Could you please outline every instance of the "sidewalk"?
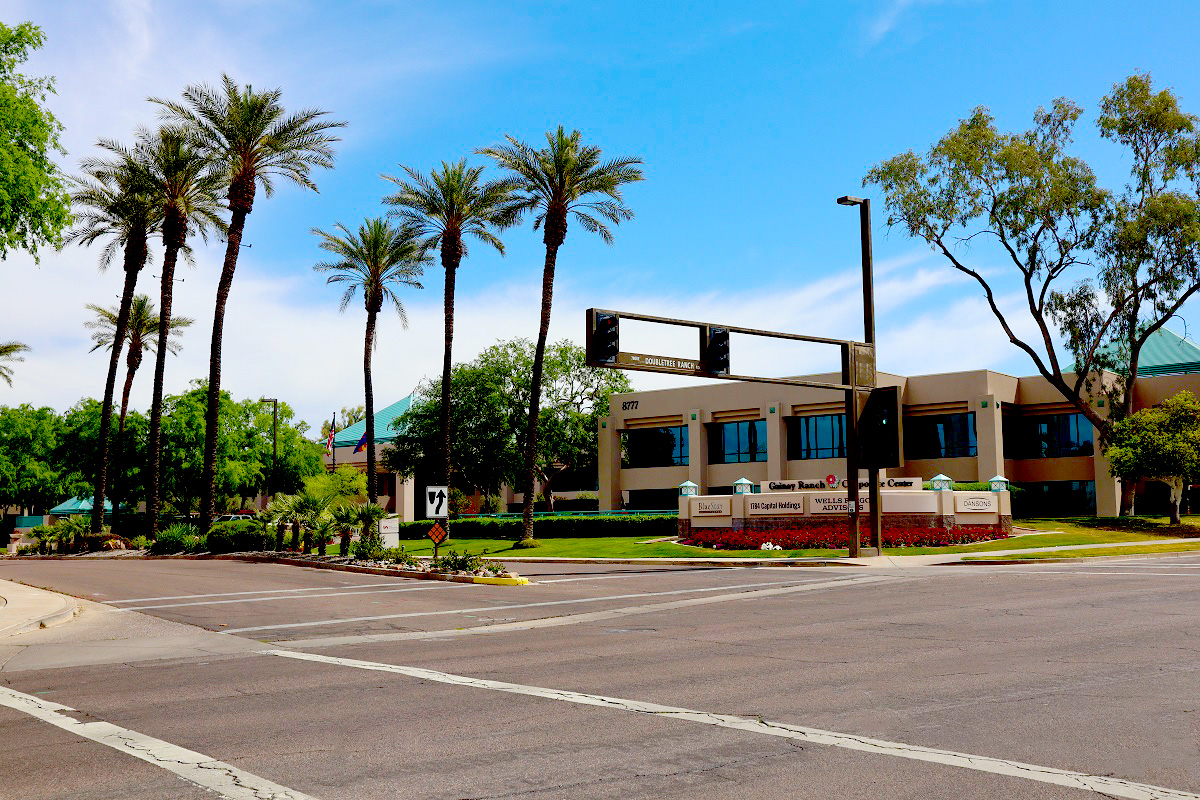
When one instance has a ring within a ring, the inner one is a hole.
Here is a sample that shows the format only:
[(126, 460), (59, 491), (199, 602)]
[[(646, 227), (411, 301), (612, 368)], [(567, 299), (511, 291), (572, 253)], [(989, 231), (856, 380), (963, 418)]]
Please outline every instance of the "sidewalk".
[(52, 626), (72, 619), (81, 607), (80, 602), (75, 598), (0, 579), (0, 639), (13, 635)]

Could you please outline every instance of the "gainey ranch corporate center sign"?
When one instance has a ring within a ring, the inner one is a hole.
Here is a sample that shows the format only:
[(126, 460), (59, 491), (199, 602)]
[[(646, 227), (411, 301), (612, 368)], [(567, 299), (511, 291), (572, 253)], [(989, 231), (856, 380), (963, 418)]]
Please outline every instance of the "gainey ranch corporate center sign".
[[(832, 475), (824, 479), (804, 479), (764, 481), (760, 482), (760, 490), (773, 492), (782, 491), (821, 490), (840, 488), (845, 489), (849, 487), (848, 479), (838, 479)], [(878, 486), (882, 489), (922, 490), (922, 479), (918, 477), (896, 477), (894, 478), (881, 478)], [(860, 479), (859, 488), (864, 490), (869, 488), (869, 481), (865, 479)], [(833, 482), (828, 479), (834, 477)]]

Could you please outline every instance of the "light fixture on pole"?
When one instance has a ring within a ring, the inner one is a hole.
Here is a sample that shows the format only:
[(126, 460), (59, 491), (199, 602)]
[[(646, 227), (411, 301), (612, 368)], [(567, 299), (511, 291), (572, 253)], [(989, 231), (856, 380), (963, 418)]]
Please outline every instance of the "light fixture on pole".
[(277, 475), (277, 443), (278, 421), (278, 404), (279, 402), (277, 398), (260, 398), (260, 403), (263, 404), (269, 403), (273, 405), (272, 444), (272, 467), (269, 485), (268, 486), (268, 495), (273, 498), (276, 487)]

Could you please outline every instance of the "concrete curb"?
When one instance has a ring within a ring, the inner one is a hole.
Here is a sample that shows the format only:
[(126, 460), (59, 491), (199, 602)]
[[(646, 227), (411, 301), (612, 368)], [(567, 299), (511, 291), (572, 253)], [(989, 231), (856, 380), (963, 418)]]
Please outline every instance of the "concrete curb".
[(646, 565), (687, 566), (807, 566), (811, 567), (832, 566), (851, 566), (860, 565), (856, 561), (844, 558), (835, 560), (824, 558), (811, 559), (797, 558), (780, 558), (768, 559), (746, 558), (588, 558), (562, 557), (504, 557), (497, 554), (488, 555), (501, 562), (565, 564), (623, 564)]
[(255, 563), (273, 563), (293, 566), (387, 576), (464, 583), (517, 586), (529, 584), (529, 580), (516, 574), (509, 578), (453, 575), (420, 571), (319, 562), (303, 559), (231, 554), (197, 556), (193, 557), (205, 560), (228, 560)]
[(45, 628), (64, 623), (74, 618), (82, 609), (81, 603), (75, 598), (9, 581), (0, 580), (0, 590), (3, 594), (5, 602), (0, 608), (0, 639), (10, 636)]

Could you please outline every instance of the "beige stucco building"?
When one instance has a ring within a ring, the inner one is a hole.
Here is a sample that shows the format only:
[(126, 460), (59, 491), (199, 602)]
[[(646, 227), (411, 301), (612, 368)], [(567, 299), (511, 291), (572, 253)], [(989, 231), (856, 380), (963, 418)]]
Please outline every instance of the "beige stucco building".
[[(844, 395), (838, 391), (760, 383), (720, 382), (698, 386), (615, 395), (599, 430), (599, 508), (675, 508), (678, 484), (691, 480), (702, 494), (727, 493), (736, 479), (745, 478), (757, 485), (765, 481), (821, 478), (830, 474), (845, 476)], [(940, 473), (962, 482), (985, 481), (1000, 474), (1024, 490), (1024, 513), (1117, 515), (1121, 481), (1110, 476), (1093, 426), (1041, 376), (1020, 378), (986, 370), (909, 377), (880, 373), (877, 384), (900, 386), (903, 408), (905, 466), (886, 471), (886, 476), (931, 477)], [(1139, 377), (1134, 408), (1150, 406), (1185, 387), (1200, 395), (1200, 374)], [(841, 375), (805, 376), (808, 380), (839, 383)], [(1092, 406), (1106, 414), (1103, 398), (1093, 398)]]

